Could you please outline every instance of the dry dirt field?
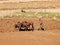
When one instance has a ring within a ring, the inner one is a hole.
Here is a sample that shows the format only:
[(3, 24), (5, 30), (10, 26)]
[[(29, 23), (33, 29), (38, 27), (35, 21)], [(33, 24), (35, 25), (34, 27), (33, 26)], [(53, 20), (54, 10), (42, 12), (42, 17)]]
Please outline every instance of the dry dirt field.
[(28, 32), (30, 31), (26, 32), (11, 32), (7, 33), (9, 32), (5, 33), (7, 32), (3, 33), (0, 33), (0, 45), (60, 45), (60, 31), (56, 30), (58, 31), (36, 31), (30, 32), (32, 31)]
[[(45, 27), (45, 31), (40, 31), (42, 30), (38, 31), (37, 29), (39, 26), (39, 22), (37, 18), (8, 18), (10, 19), (4, 18), (6, 19), (0, 19), (0, 45), (60, 45), (60, 21), (58, 20), (47, 19), (46, 21), (46, 19), (42, 19), (44, 23)], [(20, 31), (20, 32), (14, 28), (14, 24), (19, 21), (24, 21), (24, 20), (28, 21), (32, 22), (30, 21), (34, 22), (34, 27), (35, 25), (36, 30), (32, 31), (34, 32), (30, 31)]]
[(0, 3), (0, 10), (7, 10), (20, 9), (47, 9), (47, 8), (51, 9), (54, 8), (52, 9), (59, 8), (60, 8), (60, 1), (32, 1), (28, 2), (8, 2)]

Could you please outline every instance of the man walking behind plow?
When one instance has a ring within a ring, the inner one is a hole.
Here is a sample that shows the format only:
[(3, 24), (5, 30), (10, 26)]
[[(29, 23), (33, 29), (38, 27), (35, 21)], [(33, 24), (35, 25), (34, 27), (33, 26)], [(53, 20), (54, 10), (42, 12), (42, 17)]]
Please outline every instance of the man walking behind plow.
[(44, 24), (41, 16), (39, 19), (39, 29), (37, 30), (46, 30), (44, 28)]

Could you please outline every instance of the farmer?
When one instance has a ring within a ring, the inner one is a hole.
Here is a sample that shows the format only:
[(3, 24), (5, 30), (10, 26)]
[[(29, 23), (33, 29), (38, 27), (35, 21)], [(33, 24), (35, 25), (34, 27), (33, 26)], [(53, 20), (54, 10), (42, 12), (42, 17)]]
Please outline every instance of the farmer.
[(42, 18), (39, 18), (39, 26), (40, 24), (39, 30), (42, 29), (40, 30), (44, 30), (44, 26)]

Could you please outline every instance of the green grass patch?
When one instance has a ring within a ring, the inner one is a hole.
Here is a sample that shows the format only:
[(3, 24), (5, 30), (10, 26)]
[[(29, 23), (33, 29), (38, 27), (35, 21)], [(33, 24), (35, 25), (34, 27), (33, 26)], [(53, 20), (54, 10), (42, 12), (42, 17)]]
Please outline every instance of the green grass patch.
[[(14, 13), (4, 16), (4, 18), (10, 18), (14, 17), (25, 18), (39, 18), (37, 17), (41, 16), (44, 18), (48, 18), (46, 17), (50, 18), (57, 17), (55, 18), (60, 19), (60, 13), (48, 12), (24, 12), (26, 13), (20, 12), (14, 12)], [(1, 18), (1, 17), (0, 16), (0, 18)]]

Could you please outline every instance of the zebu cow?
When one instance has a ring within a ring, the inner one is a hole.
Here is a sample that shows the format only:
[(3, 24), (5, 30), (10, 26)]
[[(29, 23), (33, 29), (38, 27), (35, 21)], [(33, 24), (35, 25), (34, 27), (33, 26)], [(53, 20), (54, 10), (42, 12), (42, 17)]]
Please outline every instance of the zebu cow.
[(15, 28), (18, 28), (20, 32), (21, 31), (31, 31), (32, 30), (33, 32), (34, 28), (33, 23), (31, 22), (24, 21), (20, 23), (19, 21), (16, 25), (15, 23)]
[(27, 30), (27, 26), (26, 23), (28, 23), (24, 21), (22, 22), (21, 22), (19, 30), (21, 31), (22, 29), (23, 31)]
[(34, 30), (34, 26), (33, 22), (28, 22), (26, 23), (27, 29), (28, 30), (32, 30), (33, 31)]
[(19, 22), (18, 22), (15, 24), (15, 28), (20, 28), (21, 23)]

